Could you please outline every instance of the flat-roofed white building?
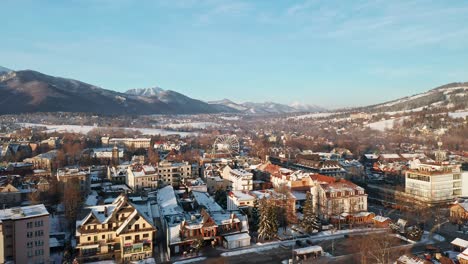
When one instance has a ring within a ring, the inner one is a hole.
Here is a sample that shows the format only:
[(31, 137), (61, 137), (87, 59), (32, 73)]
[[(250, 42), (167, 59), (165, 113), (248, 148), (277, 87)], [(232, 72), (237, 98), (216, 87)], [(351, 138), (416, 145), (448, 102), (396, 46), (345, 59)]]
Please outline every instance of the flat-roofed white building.
[(149, 148), (151, 145), (151, 138), (115, 138), (103, 137), (102, 136), (101, 141), (103, 145), (110, 145), (108, 146), (116, 145), (128, 147), (133, 148)]
[(227, 199), (227, 210), (232, 211), (238, 210), (240, 208), (252, 207), (254, 206), (255, 196), (249, 194), (248, 192), (244, 191), (232, 191), (228, 194)]
[(158, 185), (159, 175), (156, 168), (152, 166), (148, 165), (138, 165), (136, 166), (129, 166), (127, 170), (127, 185), (134, 191), (145, 189), (145, 188), (156, 189)]
[(445, 163), (421, 163), (419, 164), (413, 164), (412, 169), (406, 171), (405, 176), (405, 192), (421, 202), (430, 205), (440, 203), (450, 202), (455, 198), (462, 196), (462, 173), (460, 169), (460, 165), (456, 165)]
[(157, 170), (161, 181), (165, 184), (170, 185), (177, 186), (186, 179), (192, 178), (192, 165), (188, 162), (177, 162), (161, 161), (158, 165)]
[(228, 166), (226, 166), (223, 170), (221, 174), (222, 174), (223, 178), (231, 182), (231, 188), (232, 190), (241, 191), (248, 191), (253, 189), (253, 174), (243, 169), (232, 169)]

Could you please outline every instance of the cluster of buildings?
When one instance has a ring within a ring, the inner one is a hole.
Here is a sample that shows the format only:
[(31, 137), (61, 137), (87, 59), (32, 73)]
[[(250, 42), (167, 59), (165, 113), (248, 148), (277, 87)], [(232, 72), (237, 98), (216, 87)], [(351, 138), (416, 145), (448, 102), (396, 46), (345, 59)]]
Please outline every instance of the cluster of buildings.
[(193, 191), (188, 196), (185, 190), (177, 190), (170, 186), (166, 186), (158, 191), (157, 197), (160, 216), (163, 230), (166, 240), (168, 254), (174, 255), (181, 254), (186, 254), (194, 249), (193, 244), (197, 241), (201, 240), (203, 244), (219, 245), (229, 249), (250, 245), (250, 238), (247, 217), (239, 211), (232, 210), (230, 211), (224, 210), (207, 192)]

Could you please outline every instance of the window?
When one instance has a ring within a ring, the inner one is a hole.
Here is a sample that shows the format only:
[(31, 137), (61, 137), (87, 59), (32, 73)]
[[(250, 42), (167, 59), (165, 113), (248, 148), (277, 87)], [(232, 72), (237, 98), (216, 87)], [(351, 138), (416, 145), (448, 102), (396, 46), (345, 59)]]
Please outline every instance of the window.
[(143, 238), (148, 238), (149, 236), (149, 234), (145, 233), (147, 234), (143, 234)]
[(28, 221), (27, 226), (28, 229), (34, 227), (32, 225), (34, 224), (31, 222), (29, 222)]
[(35, 221), (34, 225), (35, 223), (35, 227), (39, 227), (43, 226), (43, 220), (39, 220), (41, 221)]
[(32, 248), (33, 244), (32, 242), (27, 242), (27, 248)]
[(33, 236), (33, 232), (27, 232), (27, 238), (32, 238)]
[(131, 240), (131, 236), (127, 236), (126, 235), (125, 240)]
[(453, 176), (453, 180), (460, 180), (461, 176), (460, 174), (454, 174)]
[(87, 240), (90, 241), (91, 241), (91, 237), (87, 237)]

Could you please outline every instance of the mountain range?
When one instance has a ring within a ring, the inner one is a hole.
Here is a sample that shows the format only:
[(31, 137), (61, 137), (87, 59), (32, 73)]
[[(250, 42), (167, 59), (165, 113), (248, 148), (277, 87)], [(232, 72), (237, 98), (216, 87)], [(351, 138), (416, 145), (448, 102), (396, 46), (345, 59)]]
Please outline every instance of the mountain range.
[[(194, 99), (177, 92), (156, 87), (152, 88), (131, 89), (123, 93), (105, 89), (86, 83), (71, 79), (51, 76), (36, 71), (28, 70), (14, 71), (0, 66), (0, 91), (3, 96), (0, 99), (0, 114), (12, 114), (32, 112), (90, 112), (100, 114), (187, 114), (214, 113), (224, 113), (268, 114), (296, 112), (305, 110), (275, 103), (251, 103), (237, 104), (226, 99), (218, 102), (206, 102)], [(322, 109), (310, 107), (307, 111), (316, 111)]]
[[(51, 76), (36, 71), (28, 70), (14, 71), (0, 66), (0, 114), (13, 114), (35, 112), (85, 112), (110, 115), (131, 114), (190, 114), (215, 113), (266, 114), (283, 114), (299, 112), (321, 112), (326, 110), (318, 106), (295, 103), (288, 105), (271, 102), (257, 103), (251, 102), (237, 103), (228, 99), (206, 102), (192, 98), (177, 92), (156, 87), (152, 88), (130, 89), (124, 93), (105, 89), (79, 81), (71, 79)], [(382, 112), (395, 111), (418, 111), (424, 108), (452, 107), (468, 109), (468, 83), (451, 83), (431, 90), (427, 92), (379, 104), (346, 110), (351, 111)]]

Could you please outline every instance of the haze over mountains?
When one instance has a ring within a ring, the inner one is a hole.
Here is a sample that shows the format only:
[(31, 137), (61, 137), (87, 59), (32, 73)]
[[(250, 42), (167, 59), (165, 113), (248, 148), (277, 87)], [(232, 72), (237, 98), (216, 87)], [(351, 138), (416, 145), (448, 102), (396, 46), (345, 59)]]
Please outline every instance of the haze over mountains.
[(3, 73), (12, 71), (13, 70), (0, 66), (0, 74)]
[[(33, 70), (13, 71), (0, 66), (0, 114), (14, 114), (32, 112), (86, 112), (111, 115), (116, 114), (185, 114), (218, 113), (265, 114), (279, 114), (301, 112), (315, 112), (326, 110), (317, 106), (296, 103), (288, 105), (271, 102), (259, 103), (250, 102), (242, 103), (236, 103), (228, 99), (206, 102), (191, 98), (175, 91), (167, 90), (158, 87), (138, 89), (131, 89), (124, 93), (105, 89), (79, 81), (65, 78), (50, 76)], [(466, 105), (468, 101), (468, 83), (454, 83), (434, 89), (422, 94), (408, 97), (377, 105), (354, 109), (365, 111), (407, 111), (424, 107), (432, 107), (462, 105)]]

